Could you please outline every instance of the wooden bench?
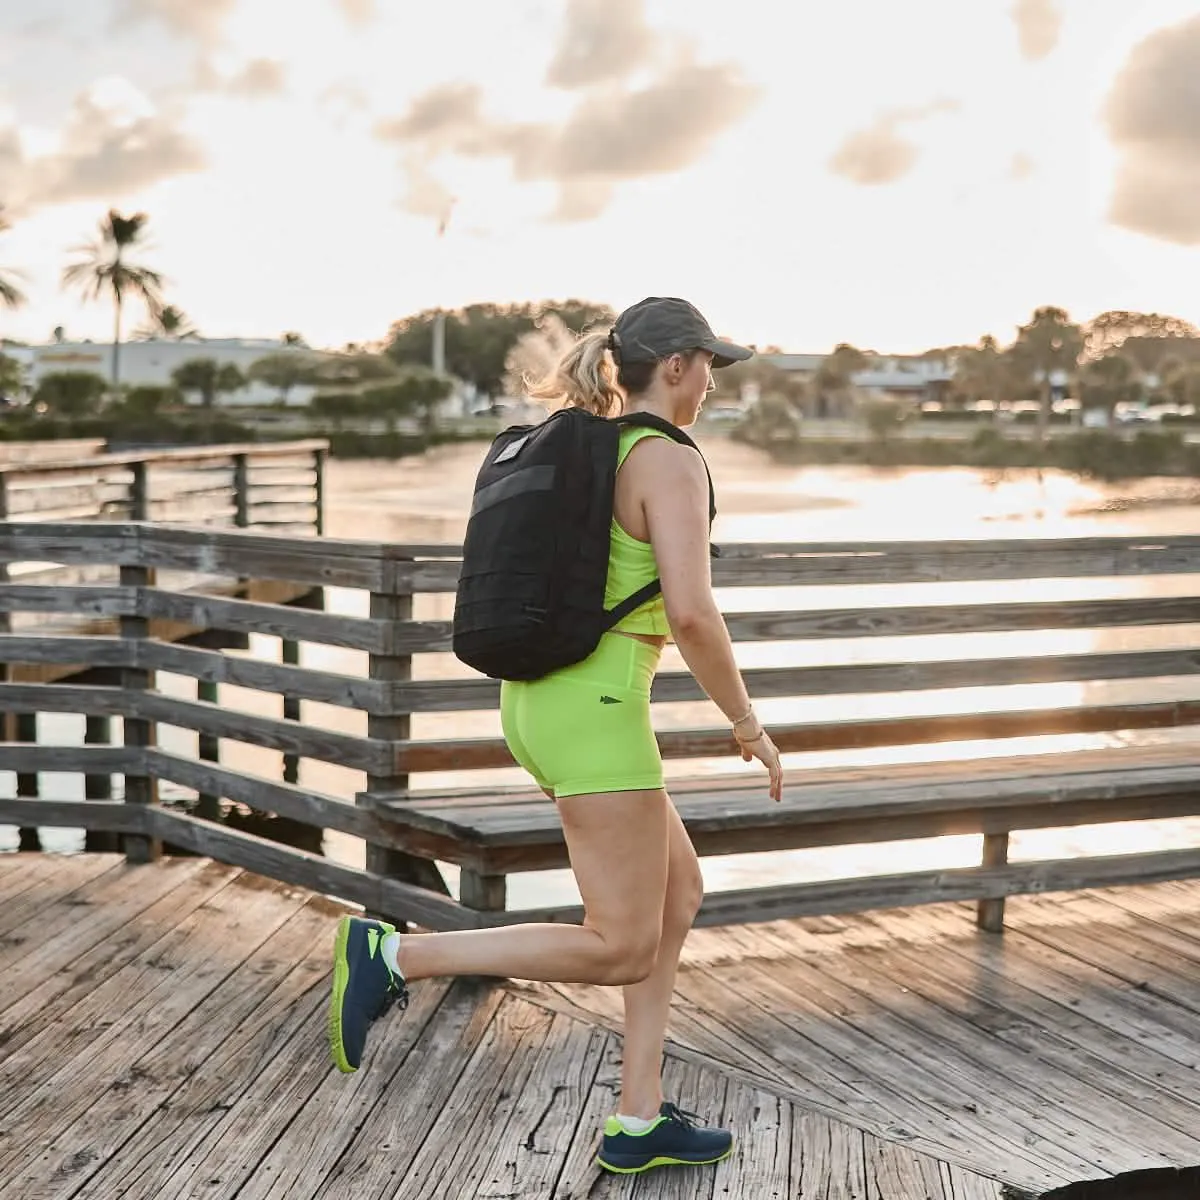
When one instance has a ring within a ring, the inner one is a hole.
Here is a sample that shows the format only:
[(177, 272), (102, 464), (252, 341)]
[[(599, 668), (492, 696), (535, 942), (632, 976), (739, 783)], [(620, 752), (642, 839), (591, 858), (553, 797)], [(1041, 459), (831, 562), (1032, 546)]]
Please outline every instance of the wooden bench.
[[(777, 643), (776, 665), (745, 670), (748, 687), (783, 753), (860, 750), (1048, 735), (1099, 734), (1200, 724), (1200, 688), (1186, 684), (1200, 669), (1200, 646), (1178, 626), (1200, 625), (1200, 537), (1003, 540), (999, 542), (728, 545), (712, 569), (735, 644)], [(1200, 848), (1031, 862), (1008, 862), (1009, 835), (1016, 831), (1200, 814), (1200, 743), (1107, 745), (945, 761), (789, 768), (782, 805), (767, 798), (761, 768), (669, 780), (669, 789), (701, 856), (982, 834), (982, 863), (975, 867), (818, 882), (796, 881), (708, 895), (700, 922), (721, 923), (977, 898), (981, 927), (999, 930), (1007, 895), (1200, 876)], [(506, 911), (506, 875), (568, 865), (554, 803), (529, 787), (423, 792), (412, 784), (423, 772), (511, 767), (512, 759), (499, 738), (433, 740), (410, 737), (410, 719), (432, 712), (464, 712), (496, 707), (499, 684), (479, 677), (397, 683), (395, 779), (379, 780), (360, 800), (388, 825), (396, 870), (404, 870), (404, 856), (461, 867), (461, 899), (473, 920), (579, 919), (576, 907)], [(457, 567), (452, 547), (413, 547), (397, 585), (415, 594), (453, 591)], [(727, 727), (662, 729), (659, 742), (668, 765), (735, 755)], [(396, 627), (396, 650), (444, 654), (449, 648), (449, 622), (405, 620)], [(779, 718), (771, 702), (836, 696), (861, 698), (841, 717)], [(703, 698), (688, 672), (668, 668), (654, 682), (654, 706)], [(1021, 699), (1013, 688), (1078, 683), (1064, 699)], [(789, 589), (776, 610), (755, 612), (763, 588)], [(902, 641), (874, 651), (872, 639), (941, 637), (944, 645)], [(1122, 685), (1161, 677), (1173, 680), (1121, 698)], [(1030, 647), (1037, 631), (1056, 631), (1065, 645)], [(1015, 634), (980, 652), (974, 634)], [(899, 596), (875, 589), (889, 585), (922, 585)], [(1155, 629), (1149, 643), (1130, 630)], [(997, 689), (980, 698), (971, 688)]]

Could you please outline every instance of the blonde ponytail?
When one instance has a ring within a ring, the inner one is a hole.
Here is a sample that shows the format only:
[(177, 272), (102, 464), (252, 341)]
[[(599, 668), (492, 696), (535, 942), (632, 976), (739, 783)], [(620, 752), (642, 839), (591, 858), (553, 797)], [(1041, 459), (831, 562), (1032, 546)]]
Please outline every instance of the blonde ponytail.
[(593, 332), (581, 336), (547, 376), (528, 387), (528, 395), (534, 399), (559, 402), (562, 407), (577, 407), (599, 416), (607, 417), (619, 414), (624, 408), (624, 395), (617, 385), (615, 365), (608, 349), (608, 335), (602, 332)]

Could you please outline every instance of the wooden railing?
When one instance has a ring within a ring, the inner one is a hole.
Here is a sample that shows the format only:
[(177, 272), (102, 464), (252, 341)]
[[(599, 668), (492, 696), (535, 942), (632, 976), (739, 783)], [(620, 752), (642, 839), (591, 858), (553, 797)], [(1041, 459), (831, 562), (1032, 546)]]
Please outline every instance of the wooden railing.
[(195, 526), (251, 528), (298, 534), (323, 532), (323, 476), (328, 443), (320, 438), (290, 442), (236, 444), (122, 453), (93, 453), (50, 460), (41, 455), (36, 460), (10, 463), (0, 459), (0, 518), (53, 522), (85, 520), (147, 521)]
[[(446, 715), (494, 724), (499, 685), (449, 661), (448, 601), (458, 573), (457, 548), (288, 538), (241, 531), (178, 529), (135, 523), (0, 523), (0, 562), (14, 566), (32, 561), (119, 572), (117, 582), (51, 587), (17, 581), (0, 586), (0, 611), (13, 617), (103, 613), (120, 627), (107, 634), (45, 633), (16, 619), (0, 643), (10, 682), (0, 683), (0, 711), (13, 715), (0, 769), (18, 773), (18, 798), (0, 800), (0, 823), (121, 832), (131, 859), (154, 857), (163, 841), (435, 928), (521, 919), (523, 914), (466, 910), (451, 897), (434, 863), (421, 857), (395, 808), (430, 792), (413, 784), (420, 773), (511, 768), (512, 760), (498, 736), (439, 736)], [(1200, 724), (1200, 696), (1163, 693), (1134, 700), (1078, 697), (1065, 703), (1022, 703), (996, 692), (987, 711), (962, 711), (949, 689), (1071, 682), (1105, 683), (1200, 674), (1195, 642), (1112, 650), (1094, 643), (1030, 654), (1019, 642), (982, 655), (957, 648), (871, 652), (869, 639), (1048, 630), (1080, 632), (1199, 624), (1200, 537), (995, 542), (729, 545), (712, 566), (723, 600), (743, 589), (798, 588), (770, 612), (728, 602), (727, 623), (738, 645), (778, 643), (767, 665), (747, 667), (744, 676), (784, 752), (797, 752)], [(232, 829), (214, 820), (220, 798), (364, 841), (364, 871)], [(1021, 799), (1023, 826), (994, 821), (984, 798), (954, 829), (985, 832), (985, 874), (955, 883), (950, 895), (1004, 896), (1008, 829), (1038, 827), (1034, 787)], [(660, 722), (660, 744), (668, 764), (728, 757), (733, 748), (728, 730), (708, 706), (699, 723)], [(772, 830), (740, 812), (706, 821), (704, 853), (771, 848)], [(1096, 819), (1110, 822), (1200, 810), (1177, 790), (1161, 813), (1137, 796), (1106, 792)], [(949, 832), (925, 813), (898, 818), (879, 812), (864, 841)], [(669, 662), (654, 683), (655, 707), (704, 699), (690, 674)], [(859, 695), (877, 712), (810, 712), (802, 719), (770, 711), (773, 701), (806, 702)], [(47, 744), (42, 726), (49, 714), (83, 714), (89, 720), (87, 744)], [(224, 637), (258, 634), (281, 639), (281, 662), (217, 649)], [(49, 771), (84, 776), (88, 800), (38, 797), (38, 775)], [(1027, 581), (1105, 579), (1090, 595), (1028, 599)], [(343, 613), (265, 600), (273, 584), (297, 598), (343, 588)], [(249, 582), (246, 599), (178, 589), (171, 576)], [(13, 682), (14, 666), (74, 664), (72, 677), (54, 682)], [(1001, 600), (966, 596), (942, 585), (1005, 581), (1023, 590)], [(155, 626), (175, 622), (213, 632), (212, 644), (173, 645)], [(871, 586), (933, 584), (933, 594), (872, 602)], [(878, 696), (929, 691), (919, 712), (886, 712)], [(1133, 577), (1157, 578), (1157, 594), (1113, 595), (1113, 583)], [(559, 864), (562, 850), (543, 847), (526, 868), (510, 853), (513, 871)], [(708, 775), (707, 789), (748, 787), (749, 773)], [(495, 794), (491, 780), (445, 795), (446, 802)], [(159, 789), (199, 802), (194, 814), (161, 805)], [(220, 684), (244, 689), (249, 703), (216, 700)], [(113, 717), (123, 719), (122, 744), (103, 744)], [(413, 611), (440, 594), (442, 616)], [(124, 777), (123, 798), (106, 798), (112, 776)], [(195, 680), (196, 698), (180, 694), (179, 679)], [(319, 789), (302, 782), (311, 775), (339, 782)], [(797, 771), (789, 787), (802, 794), (806, 776)], [(1195, 855), (1169, 869), (1192, 872)], [(836, 837), (856, 840), (850, 823)], [(832, 844), (825, 827), (814, 844)]]

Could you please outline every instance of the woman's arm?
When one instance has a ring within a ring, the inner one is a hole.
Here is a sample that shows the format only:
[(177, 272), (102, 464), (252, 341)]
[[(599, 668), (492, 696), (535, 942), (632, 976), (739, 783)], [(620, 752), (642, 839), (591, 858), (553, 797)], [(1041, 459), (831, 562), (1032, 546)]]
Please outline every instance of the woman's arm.
[(689, 447), (659, 439), (647, 440), (646, 451), (637, 457), (642, 505), (659, 572), (668, 622), (682, 657), (703, 690), (726, 715), (747, 761), (758, 756), (771, 772), (771, 793), (778, 801), (781, 782), (778, 753), (755, 716), (745, 684), (738, 669), (727, 627), (713, 596), (710, 567), (707, 472), (699, 455)]

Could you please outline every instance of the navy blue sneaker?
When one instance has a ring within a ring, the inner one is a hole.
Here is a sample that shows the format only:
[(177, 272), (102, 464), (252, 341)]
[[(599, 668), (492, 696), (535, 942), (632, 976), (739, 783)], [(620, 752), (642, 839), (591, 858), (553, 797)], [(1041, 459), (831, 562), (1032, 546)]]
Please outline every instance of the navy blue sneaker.
[(733, 1147), (732, 1133), (726, 1129), (699, 1127), (692, 1123), (699, 1120), (696, 1114), (685, 1112), (672, 1103), (663, 1102), (659, 1115), (647, 1131), (636, 1134), (628, 1133), (615, 1117), (608, 1118), (597, 1162), (604, 1169), (619, 1173), (638, 1173), (663, 1165), (702, 1165), (716, 1163), (729, 1156)]
[(384, 961), (381, 951), (382, 937), (395, 932), (395, 927), (385, 922), (346, 916), (339, 921), (335, 942), (332, 995), (328, 1017), (328, 1038), (334, 1062), (341, 1072), (354, 1072), (360, 1065), (369, 1026), (393, 1004), (407, 1009), (409, 996), (405, 980), (390, 970)]

